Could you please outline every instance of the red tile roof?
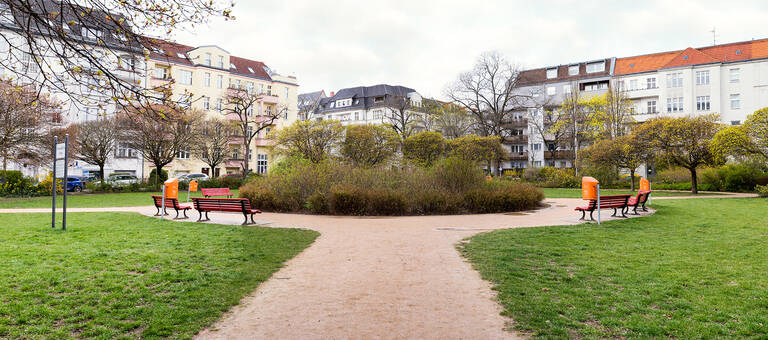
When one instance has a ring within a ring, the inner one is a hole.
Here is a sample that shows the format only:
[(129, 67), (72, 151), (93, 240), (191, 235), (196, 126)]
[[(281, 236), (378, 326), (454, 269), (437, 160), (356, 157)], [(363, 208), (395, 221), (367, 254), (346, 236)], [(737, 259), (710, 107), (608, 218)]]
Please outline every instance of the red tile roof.
[(702, 52), (698, 50), (689, 47), (678, 54), (663, 66), (662, 68), (667, 68), (684, 66), (705, 64), (718, 62), (718, 60), (713, 57)]
[(768, 58), (768, 39), (757, 40), (733, 43), (697, 48), (688, 48), (682, 51), (674, 51), (623, 58), (618, 58), (616, 63), (615, 74), (618, 75), (654, 71), (664, 68), (723, 62), (729, 62), (753, 59)]
[[(150, 50), (150, 58), (166, 62), (189, 65), (193, 65), (186, 54), (190, 51), (196, 49), (196, 47), (189, 46), (172, 42), (160, 40), (152, 40), (151, 44), (156, 48)], [(236, 67), (234, 69), (228, 68), (228, 72), (251, 77), (256, 77), (268, 80), (272, 80), (270, 76), (265, 69), (266, 65), (262, 62), (230, 55), (230, 63)]]

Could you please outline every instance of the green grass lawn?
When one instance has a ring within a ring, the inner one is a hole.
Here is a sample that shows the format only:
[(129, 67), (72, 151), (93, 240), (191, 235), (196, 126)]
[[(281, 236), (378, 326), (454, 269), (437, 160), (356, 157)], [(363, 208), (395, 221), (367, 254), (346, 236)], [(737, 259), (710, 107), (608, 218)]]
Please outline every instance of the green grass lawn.
[(724, 338), (768, 338), (768, 199), (698, 199), (656, 201), (653, 207), (659, 210), (650, 217), (608, 222), (600, 226), (593, 224), (504, 230), (476, 235), (460, 249), (485, 279), (493, 282), (505, 314), (513, 318), (517, 329), (541, 338)]
[[(150, 206), (154, 204), (150, 196), (153, 194), (160, 195), (160, 193), (141, 192), (125, 193), (109, 193), (101, 194), (73, 193), (69, 192), (67, 200), (67, 206), (72, 208), (115, 207)], [(52, 199), (49, 195), (43, 197), (21, 198), (0, 198), (0, 209), (27, 208), (51, 208)], [(178, 195), (181, 202), (186, 202), (188, 192), (180, 190)], [(63, 198), (59, 194), (57, 197), (57, 207), (61, 209), (63, 202)], [(190, 197), (201, 197), (201, 191), (191, 193)], [(237, 197), (238, 189), (233, 189), (234, 197)]]
[[(582, 193), (580, 189), (560, 188), (540, 188), (547, 198), (581, 198)], [(653, 191), (652, 197), (668, 197), (689, 196), (693, 195), (688, 191)], [(601, 195), (612, 195), (627, 194), (636, 195), (637, 191), (633, 192), (628, 189), (600, 189)], [(719, 195), (716, 193), (699, 193), (698, 196), (714, 196)]]
[(129, 213), (71, 213), (66, 232), (50, 229), (50, 214), (0, 214), (0, 327), (0, 339), (36, 338), (189, 338), (212, 322), (274, 273), (286, 261), (310, 245), (319, 234), (315, 231), (172, 222)]

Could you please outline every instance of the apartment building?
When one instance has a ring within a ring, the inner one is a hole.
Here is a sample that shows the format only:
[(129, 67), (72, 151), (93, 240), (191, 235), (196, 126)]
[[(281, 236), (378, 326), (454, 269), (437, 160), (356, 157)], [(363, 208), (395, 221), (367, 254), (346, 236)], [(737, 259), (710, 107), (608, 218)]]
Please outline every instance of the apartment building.
[(328, 97), (322, 98), (311, 116), (318, 120), (329, 119), (339, 120), (343, 125), (364, 124), (383, 124), (389, 122), (389, 117), (393, 117), (399, 108), (403, 100), (407, 100), (409, 104), (407, 106), (408, 111), (413, 111), (422, 106), (422, 96), (413, 89), (402, 86), (396, 86), (382, 84), (373, 86), (345, 88), (335, 92), (331, 92)]
[(503, 137), (504, 147), (510, 151), (510, 158), (502, 163), (502, 170), (519, 169), (534, 166), (572, 167), (574, 156), (572, 144), (567, 140), (560, 140), (546, 132), (550, 114), (561, 105), (567, 96), (576, 91), (585, 96), (599, 96), (608, 91), (616, 62), (614, 57), (584, 62), (580, 62), (555, 66), (525, 70), (518, 75), (518, 86), (516, 93), (532, 97), (514, 113), (513, 119), (509, 124), (509, 135)]
[(299, 119), (303, 120), (316, 119), (315, 115), (318, 111), (320, 107), (322, 99), (327, 98), (324, 90), (314, 92), (299, 94), (298, 97), (298, 101)]
[(718, 113), (724, 123), (738, 125), (745, 120), (747, 116), (758, 109), (768, 106), (768, 39), (762, 39), (711, 46), (650, 54), (617, 59), (614, 80), (633, 102), (636, 121), (642, 121), (661, 115), (679, 116)]
[[(50, 51), (36, 49), (34, 57), (30, 52), (30, 44), (26, 39), (22, 26), (30, 24), (21, 13), (14, 13), (6, 3), (0, 1), (0, 58), (4, 67), (0, 67), (0, 78), (38, 87), (62, 105), (61, 120), (55, 123), (61, 126), (97, 119), (115, 114), (118, 108), (111, 92), (105, 90), (106, 86), (99, 70), (86, 58), (72, 56), (70, 62), (84, 66), (76, 80)], [(146, 68), (143, 51), (138, 42), (131, 42), (125, 36), (103, 31), (110, 26), (108, 22), (97, 22), (88, 20), (103, 20), (103, 17), (83, 15), (68, 5), (62, 7), (58, 1), (42, 1), (31, 4), (32, 8), (48, 18), (50, 27), (34, 26), (33, 34), (39, 34), (41, 38), (36, 43), (37, 48), (57, 48), (60, 54), (67, 50), (52, 40), (44, 40), (44, 35), (52, 34), (49, 30), (61, 30), (70, 37), (73, 46), (81, 46), (100, 59), (102, 66), (110, 67), (110, 72), (123, 82), (141, 88)], [(107, 175), (113, 172), (137, 173), (142, 168), (142, 160), (136, 152), (125, 148), (118, 148), (106, 164), (105, 171)], [(19, 170), (28, 176), (40, 176), (49, 171), (49, 167), (30, 164), (22, 158), (9, 163), (9, 170)], [(99, 167), (76, 160), (71, 162), (68, 170), (70, 175), (87, 175), (98, 172)], [(35, 56), (46, 56), (44, 60), (35, 60)]]
[[(203, 173), (213, 176), (242, 172), (243, 163), (248, 162), (249, 168), (259, 173), (266, 173), (274, 159), (269, 150), (269, 142), (265, 137), (272, 129), (291, 124), (298, 119), (298, 83), (296, 77), (282, 75), (275, 72), (262, 62), (235, 56), (220, 47), (211, 45), (194, 47), (172, 42), (162, 42), (149, 53), (146, 85), (150, 88), (163, 88), (170, 89), (174, 100), (182, 105), (202, 110), (207, 116), (238, 121), (237, 118), (226, 114), (227, 95), (233, 91), (246, 91), (251, 95), (258, 95), (258, 105), (249, 113), (255, 116), (272, 115), (279, 112), (280, 116), (273, 125), (261, 131), (251, 146), (249, 159), (245, 159), (242, 136), (232, 136), (228, 152), (229, 156), (220, 168), (211, 169), (190, 150), (180, 150), (175, 161), (166, 168), (171, 176), (178, 176), (190, 173)], [(152, 164), (146, 164), (146, 175)]]

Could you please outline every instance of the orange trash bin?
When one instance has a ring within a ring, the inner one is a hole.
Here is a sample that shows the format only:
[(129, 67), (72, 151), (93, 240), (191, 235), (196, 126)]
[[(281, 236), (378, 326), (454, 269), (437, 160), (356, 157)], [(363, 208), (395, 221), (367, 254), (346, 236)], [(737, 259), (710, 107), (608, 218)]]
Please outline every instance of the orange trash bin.
[(582, 177), (582, 199), (587, 200), (597, 200), (598, 194), (597, 188), (599, 181), (592, 177)]
[(649, 180), (643, 177), (642, 179), (641, 177), (639, 188), (640, 191), (650, 191), (650, 184)]
[(170, 178), (164, 182), (165, 190), (165, 198), (172, 198), (177, 199), (178, 197), (178, 179), (174, 178)]

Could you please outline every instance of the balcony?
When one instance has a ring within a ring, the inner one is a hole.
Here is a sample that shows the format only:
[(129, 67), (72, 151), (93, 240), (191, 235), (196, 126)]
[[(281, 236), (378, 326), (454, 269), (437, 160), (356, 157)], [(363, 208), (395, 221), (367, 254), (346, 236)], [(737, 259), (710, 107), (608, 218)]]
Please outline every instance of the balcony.
[(527, 144), (528, 140), (528, 136), (526, 135), (512, 135), (514, 136), (510, 136), (504, 137), (504, 142), (508, 143), (521, 144)]
[(263, 102), (267, 104), (277, 104), (278, 102), (278, 96), (270, 94), (260, 94), (259, 96), (262, 101)]
[(237, 158), (228, 158), (225, 162), (225, 167), (239, 167), (243, 164), (244, 160), (245, 159)]
[(149, 80), (149, 84), (150, 88), (163, 87), (169, 87), (172, 81), (172, 78), (166, 77), (168, 78), (162, 78), (150, 77)]
[(516, 128), (524, 128), (528, 127), (528, 120), (526, 119), (513, 119), (512, 121), (504, 125), (507, 127)]
[(544, 159), (574, 159), (574, 152), (571, 150), (559, 150), (557, 151), (545, 151), (544, 154)]
[(528, 160), (528, 152), (511, 152), (510, 155), (509, 159), (512, 160)]

